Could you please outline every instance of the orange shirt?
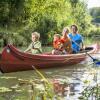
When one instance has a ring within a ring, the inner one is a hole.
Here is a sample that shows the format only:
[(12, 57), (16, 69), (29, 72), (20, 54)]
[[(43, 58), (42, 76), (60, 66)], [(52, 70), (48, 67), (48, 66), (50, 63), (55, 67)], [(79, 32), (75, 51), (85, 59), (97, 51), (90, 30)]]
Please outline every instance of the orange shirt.
[(72, 51), (71, 42), (70, 38), (66, 37), (67, 38), (62, 37), (61, 40), (62, 44), (63, 42), (64, 48), (65, 49), (67, 53), (71, 53)]

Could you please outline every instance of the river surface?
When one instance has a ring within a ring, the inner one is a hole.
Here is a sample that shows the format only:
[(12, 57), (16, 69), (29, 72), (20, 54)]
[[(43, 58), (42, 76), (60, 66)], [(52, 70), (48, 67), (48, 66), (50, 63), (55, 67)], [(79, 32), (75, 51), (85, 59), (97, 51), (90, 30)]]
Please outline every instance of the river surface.
[[(79, 100), (78, 97), (82, 94), (79, 94), (83, 91), (84, 87), (89, 86), (91, 84), (100, 83), (100, 67), (96, 67), (93, 63), (90, 57), (86, 61), (82, 62), (79, 64), (71, 66), (66, 66), (62, 67), (58, 66), (55, 68), (43, 69), (39, 70), (44, 76), (46, 79), (51, 80), (65, 81), (68, 82), (70, 88), (70, 92), (65, 93), (61, 100)], [(41, 76), (40, 75), (35, 72), (37, 71), (32, 70), (30, 71), (26, 71), (10, 73), (6, 73), (4, 74), (0, 73), (0, 100), (33, 100), (31, 96), (31, 87), (28, 83), (29, 81), (36, 80), (41, 80)], [(96, 55), (92, 55), (92, 56), (98, 58), (96, 59), (100, 59), (100, 54), (94, 54)], [(19, 88), (19, 84), (23, 84), (20, 86)], [(24, 85), (23, 81), (26, 82)], [(43, 100), (41, 99), (36, 99), (39, 100)], [(44, 48), (45, 50), (47, 49), (45, 48)], [(58, 94), (61, 95), (61, 93)], [(56, 100), (55, 98), (54, 100)]]

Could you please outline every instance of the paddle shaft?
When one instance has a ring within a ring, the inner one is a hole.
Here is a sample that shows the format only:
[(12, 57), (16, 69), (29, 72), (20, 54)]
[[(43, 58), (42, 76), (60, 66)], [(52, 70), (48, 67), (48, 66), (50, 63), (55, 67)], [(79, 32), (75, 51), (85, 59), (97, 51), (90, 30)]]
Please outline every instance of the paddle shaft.
[[(84, 50), (84, 51), (91, 59), (95, 60), (91, 55)], [(75, 41), (71, 40), (73, 42), (79, 47), (81, 46), (79, 45), (78, 45)]]
[[(84, 51), (93, 61), (96, 65), (100, 65), (100, 60), (94, 58), (88, 53), (84, 50)], [(75, 41), (73, 41), (76, 45), (80, 47)]]

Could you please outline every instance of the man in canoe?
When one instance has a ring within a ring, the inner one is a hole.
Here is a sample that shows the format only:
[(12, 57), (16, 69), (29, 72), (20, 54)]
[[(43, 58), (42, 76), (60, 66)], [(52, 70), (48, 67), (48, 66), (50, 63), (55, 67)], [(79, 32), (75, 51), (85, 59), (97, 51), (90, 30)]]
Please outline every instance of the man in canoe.
[(78, 33), (78, 27), (76, 25), (72, 25), (71, 28), (71, 33), (69, 33), (69, 36), (71, 40), (72, 44), (72, 49), (73, 53), (78, 53), (82, 48), (83, 50), (83, 39), (82, 35)]
[(24, 52), (31, 52), (33, 54), (37, 54), (42, 53), (41, 44), (40, 40), (39, 42), (40, 36), (41, 35), (37, 32), (33, 32), (32, 35), (32, 42), (29, 46)]

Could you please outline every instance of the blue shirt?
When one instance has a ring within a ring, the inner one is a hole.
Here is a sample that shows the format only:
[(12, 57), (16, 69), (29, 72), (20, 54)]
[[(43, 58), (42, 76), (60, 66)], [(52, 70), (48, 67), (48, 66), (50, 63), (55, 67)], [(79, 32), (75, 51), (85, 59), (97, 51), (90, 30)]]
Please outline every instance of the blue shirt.
[(69, 33), (69, 36), (71, 40), (72, 44), (72, 48), (73, 52), (78, 53), (76, 52), (80, 51), (80, 45), (83, 41), (83, 40), (82, 36), (78, 33), (77, 32), (74, 36), (72, 33)]

